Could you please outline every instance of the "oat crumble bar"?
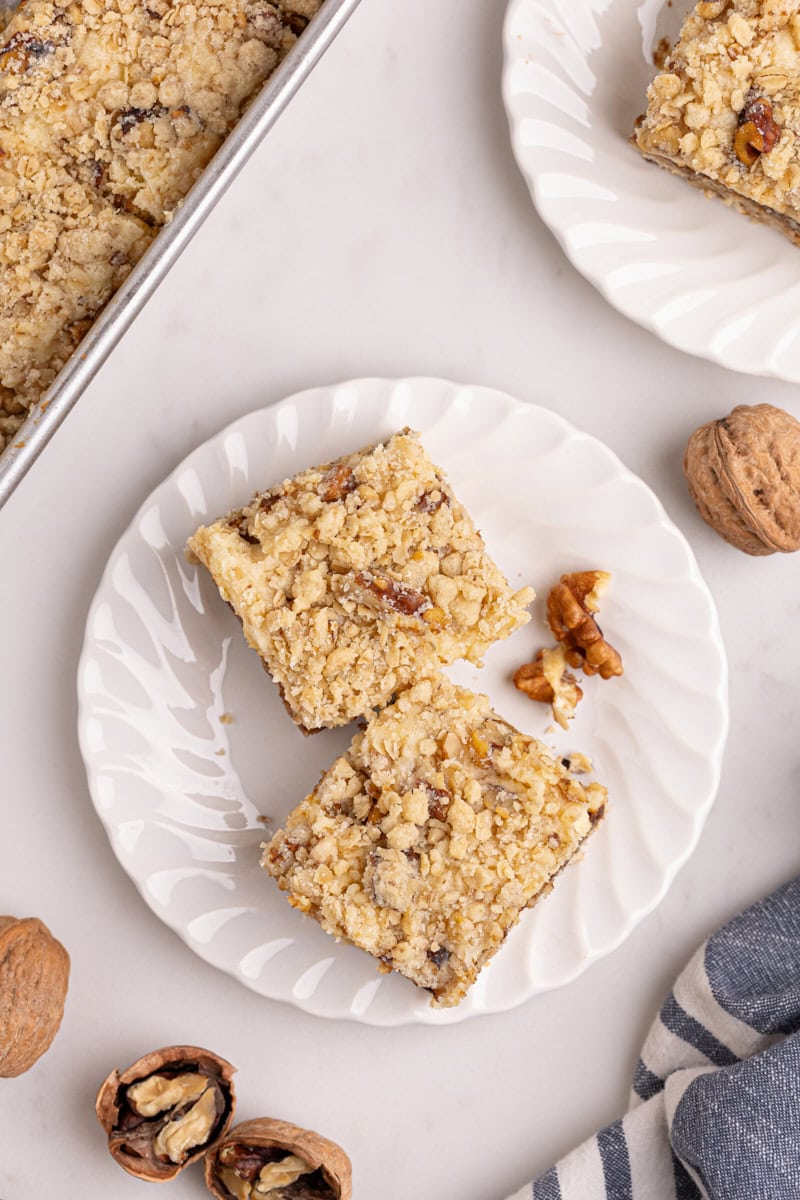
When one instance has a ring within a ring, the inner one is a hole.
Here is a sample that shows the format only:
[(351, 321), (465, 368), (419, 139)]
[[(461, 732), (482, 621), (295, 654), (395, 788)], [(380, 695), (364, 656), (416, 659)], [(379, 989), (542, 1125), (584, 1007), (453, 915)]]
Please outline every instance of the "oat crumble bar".
[(416, 433), (406, 429), (384, 442), (306, 471), (257, 496), (249, 505), (197, 530), (188, 543), (190, 551), (208, 568), (222, 595), (241, 620), (246, 640), (261, 656), (295, 722), (306, 731), (342, 725), (387, 703), (395, 692), (435, 667), (463, 657), (477, 663), (491, 643), (508, 635), (530, 619), (525, 607), (534, 597), (530, 587), (513, 593), (486, 551), (482, 538), (440, 471), (428, 457)]
[(778, 228), (800, 245), (800, 0), (707, 0), (696, 5), (684, 24), (678, 44), (648, 90), (648, 109), (633, 138), (645, 158), (679, 175), (750, 216)]
[[(27, 0), (0, 33), (0, 346), (0, 450), (65, 363), (74, 346), (191, 187), (250, 101), (321, 6), (318, 0)], [(86, 214), (94, 237), (85, 262), (72, 234)], [(63, 288), (80, 296), (80, 314), (63, 305)]]
[(30, 386), (43, 390), (53, 379), (57, 366), (66, 361), (92, 322), (98, 297), (107, 298), (122, 282), (151, 240), (151, 230), (138, 218), (102, 203), (93, 191), (41, 156), (28, 155), (12, 160), (0, 156), (0, 276), (5, 288), (0, 294), (0, 362), (4, 368), (0, 377), (0, 450), (12, 438), (26, 417)]
[(517, 731), (491, 710), (488, 699), (437, 677), (420, 681), (372, 719), (307, 797), (289, 814), (285, 825), (263, 849), (262, 863), (297, 909), (314, 917), (325, 931), (374, 955), (385, 969), (397, 971), (432, 993), (435, 1006), (457, 1005), (525, 909), (542, 896), (604, 814), (607, 791), (597, 783), (582, 787), (542, 743)]

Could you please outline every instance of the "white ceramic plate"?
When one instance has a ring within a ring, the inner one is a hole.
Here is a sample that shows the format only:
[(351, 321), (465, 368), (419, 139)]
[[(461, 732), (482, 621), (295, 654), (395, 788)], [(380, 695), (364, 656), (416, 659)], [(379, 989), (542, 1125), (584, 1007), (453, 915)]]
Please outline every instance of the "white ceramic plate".
[(800, 253), (780, 233), (756, 224), (646, 161), (627, 143), (638, 115), (644, 111), (646, 87), (655, 73), (650, 51), (658, 37), (668, 36), (673, 43), (691, 0), (600, 0), (510, 0), (504, 31), (505, 61), (503, 88), (516, 158), (528, 182), (537, 209), (577, 269), (619, 310), (678, 348), (740, 371), (800, 382)]
[[(79, 733), (93, 800), (121, 863), (153, 910), (202, 957), (255, 990), (317, 1014), (381, 1024), (453, 1022), (476, 1013), (501, 1011), (571, 979), (595, 958), (613, 949), (659, 900), (694, 846), (716, 791), (727, 722), (725, 661), (715, 610), (688, 546), (652, 494), (607, 448), (548, 411), (485, 389), (419, 379), (398, 382), (363, 380), (301, 394), (243, 418), (194, 451), (149, 497), (113, 551), (90, 612), (79, 670)], [(498, 711), (527, 732), (543, 736), (563, 752), (579, 748), (589, 754), (611, 797), (608, 817), (586, 848), (585, 859), (564, 873), (550, 898), (527, 914), (459, 1009), (437, 1012), (407, 980), (379, 975), (370, 956), (333, 940), (295, 911), (258, 865), (258, 845), (282, 819), (347, 743), (352, 731), (329, 731), (305, 739), (290, 722), (271, 683), (207, 574), (184, 560), (183, 547), (194, 527), (244, 502), (256, 490), (407, 426), (417, 428), (481, 528), (492, 553), (515, 586), (533, 581), (540, 593), (531, 624), (489, 652), (484, 670), (456, 667), (457, 680), (488, 692)], [(548, 735), (549, 710), (516, 693), (508, 676), (550, 638), (544, 626), (543, 596), (563, 570), (607, 568), (615, 577), (603, 604), (602, 623), (623, 655), (626, 674), (614, 681), (591, 680), (570, 734)]]

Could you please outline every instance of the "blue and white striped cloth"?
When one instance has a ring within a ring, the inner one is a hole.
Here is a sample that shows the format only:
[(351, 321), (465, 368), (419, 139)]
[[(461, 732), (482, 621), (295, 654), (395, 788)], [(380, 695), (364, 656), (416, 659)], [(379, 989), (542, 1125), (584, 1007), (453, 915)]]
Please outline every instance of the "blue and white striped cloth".
[(698, 950), (674, 986), (647, 1038), (634, 1078), (630, 1109), (624, 1117), (574, 1151), (534, 1183), (527, 1185), (510, 1200), (751, 1200), (800, 1200), (800, 877), (729, 922)]

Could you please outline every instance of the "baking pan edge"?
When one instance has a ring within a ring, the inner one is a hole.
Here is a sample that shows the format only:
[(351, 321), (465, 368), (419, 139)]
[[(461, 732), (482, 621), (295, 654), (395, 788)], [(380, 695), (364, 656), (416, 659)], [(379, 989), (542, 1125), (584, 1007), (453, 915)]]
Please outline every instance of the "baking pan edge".
[(202, 224), (356, 8), (360, 0), (326, 0), (322, 8), (253, 101), (174, 214), (172, 220), (163, 227), (136, 267), (108, 302), (48, 390), (41, 396), (12, 442), (0, 455), (0, 509), (45, 447), (119, 340)]

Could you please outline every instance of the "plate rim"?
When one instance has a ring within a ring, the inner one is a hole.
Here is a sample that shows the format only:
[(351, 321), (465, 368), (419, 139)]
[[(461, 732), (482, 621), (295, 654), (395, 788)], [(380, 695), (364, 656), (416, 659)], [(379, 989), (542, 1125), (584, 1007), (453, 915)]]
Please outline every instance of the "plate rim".
[[(700, 570), (694, 551), (682, 530), (671, 519), (659, 497), (647, 482), (630, 469), (611, 447), (544, 404), (520, 399), (504, 390), (485, 385), (461, 383), (438, 375), (389, 376), (367, 375), (306, 388), (243, 413), (194, 446), (142, 500), (113, 545), (103, 567), (87, 611), (76, 675), (78, 740), (92, 806), (103, 827), (120, 868), (135, 887), (148, 909), (208, 966), (225, 973), (261, 997), (279, 1003), (285, 1003), (309, 1015), (379, 1027), (456, 1024), (474, 1017), (495, 1015), (520, 1007), (537, 996), (570, 984), (598, 960), (616, 952), (645, 917), (655, 911), (694, 852), (719, 791), (723, 761), (730, 723), (728, 659), (714, 597)], [(703, 595), (709, 619), (708, 637), (716, 652), (718, 680), (707, 696), (716, 701), (717, 734), (707, 751), (706, 761), (711, 770), (711, 782), (703, 805), (692, 810), (692, 834), (681, 854), (662, 870), (661, 884), (650, 901), (627, 912), (623, 928), (614, 939), (588, 953), (553, 986), (535, 989), (522, 999), (486, 1008), (469, 1008), (409, 1010), (392, 1019), (370, 1017), (370, 1011), (334, 1013), (315, 1003), (316, 992), (308, 997), (275, 995), (265, 991), (235, 968), (212, 961), (179, 921), (171, 918), (144, 889), (144, 882), (127, 869), (117, 835), (97, 798), (97, 770), (88, 741), (87, 726), (92, 708), (83, 682), (94, 641), (92, 625), (119, 556), (157, 494), (172, 487), (179, 475), (192, 465), (192, 460), (239, 430), (242, 425), (270, 414), (275, 422), (279, 409), (293, 407), (316, 396), (330, 395), (342, 389), (379, 388), (393, 390), (399, 387), (442, 387), (457, 392), (466, 390), (502, 403), (510, 411), (531, 409), (568, 435), (586, 440), (613, 465), (617, 474), (646, 494), (660, 525), (671, 533), (684, 553), (689, 578)]]
[[(782, 368), (776, 359), (774, 346), (765, 356), (755, 358), (752, 363), (739, 361), (732, 363), (724, 358), (725, 348), (706, 339), (702, 344), (689, 344), (669, 322), (659, 323), (657, 312), (641, 311), (633, 299), (626, 301), (624, 288), (615, 288), (602, 268), (584, 260), (577, 245), (571, 245), (569, 238), (570, 226), (560, 223), (547, 208), (542, 197), (540, 175), (525, 155), (519, 128), (525, 119), (515, 106), (511, 77), (519, 59), (514, 53), (516, 39), (513, 33), (513, 26), (518, 13), (531, 4), (534, 0), (507, 0), (502, 29), (502, 51), (501, 94), (508, 124), (513, 157), (529, 191), (535, 210), (572, 266), (601, 296), (613, 309), (675, 350), (745, 376), (778, 380), (795, 384), (800, 383), (800, 354), (795, 369)], [(537, 4), (552, 9), (555, 17), (554, 0), (535, 0)], [(607, 10), (620, 0), (608, 0)], [(646, 96), (642, 94), (642, 111), (646, 105)], [(800, 322), (795, 333), (800, 341)], [(781, 341), (787, 334), (783, 331), (777, 341)], [(706, 280), (707, 285), (714, 285), (716, 280)], [(745, 217), (738, 214), (738, 220), (745, 221)], [(697, 291), (697, 286), (686, 290)]]

